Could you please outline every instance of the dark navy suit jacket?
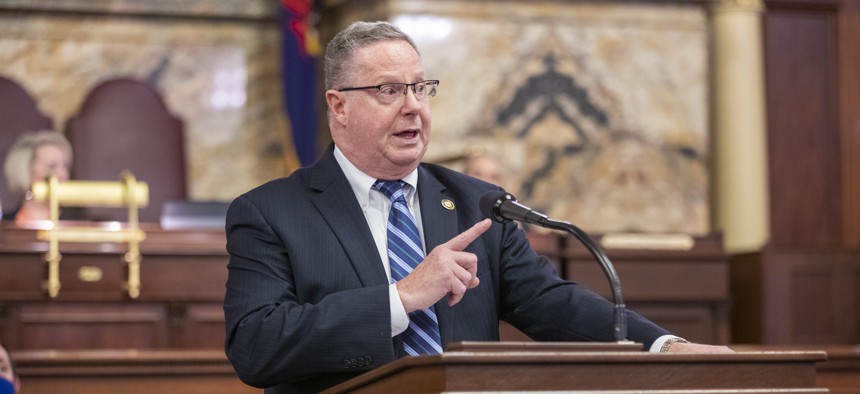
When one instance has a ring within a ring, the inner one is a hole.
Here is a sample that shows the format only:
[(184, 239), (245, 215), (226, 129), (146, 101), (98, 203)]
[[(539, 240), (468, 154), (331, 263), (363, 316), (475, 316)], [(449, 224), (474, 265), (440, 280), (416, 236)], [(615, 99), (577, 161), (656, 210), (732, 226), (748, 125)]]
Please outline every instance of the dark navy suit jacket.
[[(320, 161), (285, 178), (267, 183), (233, 200), (227, 216), (227, 249), (230, 255), (225, 304), (227, 355), (243, 382), (279, 393), (319, 391), (404, 356), (400, 336), (392, 338), (389, 305), (388, 279), (363, 213), (330, 148)], [(453, 341), (494, 341), (499, 339), (498, 322), (503, 319), (538, 341), (613, 341), (613, 305), (595, 293), (558, 277), (549, 261), (533, 252), (525, 235), (514, 223), (495, 224), (466, 249), (478, 256), (479, 287), (469, 290), (460, 303), (450, 308), (445, 297), (435, 305), (444, 346)], [(418, 191), (427, 253), (483, 219), (477, 203), (484, 192), (499, 188), (440, 166), (421, 163), (418, 170)], [(629, 338), (648, 346), (666, 331), (631, 311), (628, 316)], [(454, 210), (443, 208), (442, 200), (454, 201)]]

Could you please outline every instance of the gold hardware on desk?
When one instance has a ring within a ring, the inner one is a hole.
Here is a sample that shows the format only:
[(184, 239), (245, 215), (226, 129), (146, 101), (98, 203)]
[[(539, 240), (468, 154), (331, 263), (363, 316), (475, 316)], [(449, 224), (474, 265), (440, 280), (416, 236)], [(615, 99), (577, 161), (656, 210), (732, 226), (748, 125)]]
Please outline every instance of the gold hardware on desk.
[(103, 276), (103, 272), (100, 267), (94, 266), (83, 266), (78, 269), (78, 279), (83, 282), (97, 282), (101, 280)]
[[(129, 247), (122, 260), (128, 267), (128, 279), (122, 286), (131, 298), (137, 298), (140, 293), (140, 263), (141, 259), (139, 245), (146, 237), (145, 232), (139, 228), (138, 209), (148, 205), (148, 185), (144, 182), (138, 182), (130, 172), (124, 171), (121, 175), (122, 180), (118, 182), (102, 181), (67, 181), (60, 183), (54, 175), (45, 182), (38, 182), (32, 185), (33, 198), (41, 201), (48, 200), (50, 208), (51, 229), (41, 230), (37, 233), (37, 239), (49, 242), (49, 250), (45, 257), (48, 267), (48, 279), (44, 286), (51, 298), (57, 297), (61, 286), (59, 275), (59, 264), (62, 257), (59, 251), (59, 242), (108, 243), (127, 243)], [(71, 206), (84, 207), (95, 206), (128, 208), (128, 226), (113, 229), (92, 227), (88, 228), (79, 227), (63, 228), (59, 226), (59, 206)], [(83, 273), (85, 266), (79, 272), (79, 279), (94, 278), (95, 273)]]

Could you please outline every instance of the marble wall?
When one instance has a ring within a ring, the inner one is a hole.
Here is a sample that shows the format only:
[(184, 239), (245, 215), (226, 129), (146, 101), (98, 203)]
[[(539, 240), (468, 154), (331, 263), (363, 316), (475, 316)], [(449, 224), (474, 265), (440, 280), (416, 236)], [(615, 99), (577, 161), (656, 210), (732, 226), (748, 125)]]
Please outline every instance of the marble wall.
[[(286, 174), (290, 169), (284, 154), (285, 128), (281, 106), (279, 33), (276, 22), (277, 3), (263, 0), (123, 1), (94, 0), (80, 1), (30, 1), (0, 0), (0, 74), (17, 81), (34, 97), (43, 113), (52, 118), (57, 129), (63, 130), (66, 121), (79, 111), (87, 93), (98, 83), (114, 78), (127, 77), (148, 81), (161, 93), (169, 110), (184, 121), (190, 199), (199, 200), (228, 200), (261, 183)], [(122, 130), (117, 130), (117, 138), (122, 138)]]
[(434, 128), (427, 159), (460, 166), (458, 159), (477, 145), (502, 157), (508, 176), (504, 185), (522, 201), (556, 219), (571, 221), (592, 232), (679, 232), (704, 235), (710, 228), (708, 204), (708, 15), (704, 6), (666, 3), (494, 2), (491, 8), (486, 1), (390, 1), (389, 18), (414, 37), (424, 59), (428, 77), (443, 81), (432, 103)]
[[(503, 157), (508, 176), (503, 184), (523, 201), (557, 219), (571, 221), (592, 232), (639, 231), (706, 233), (710, 230), (708, 191), (708, 38), (709, 19), (703, 2), (618, 2), (414, 0), (325, 0), (322, 23), (339, 27), (357, 19), (389, 19), (413, 35), (423, 55), (428, 76), (443, 81), (433, 102), (434, 126), (428, 160), (460, 168), (465, 154), (477, 145)], [(227, 200), (263, 182), (289, 173), (293, 167), (281, 103), (277, 3), (273, 0), (33, 0), (0, 0), (0, 74), (17, 80), (35, 97), (43, 112), (52, 117), (59, 128), (78, 111), (86, 93), (100, 81), (126, 75), (152, 82), (165, 97), (169, 110), (185, 121), (190, 198), (201, 200)]]

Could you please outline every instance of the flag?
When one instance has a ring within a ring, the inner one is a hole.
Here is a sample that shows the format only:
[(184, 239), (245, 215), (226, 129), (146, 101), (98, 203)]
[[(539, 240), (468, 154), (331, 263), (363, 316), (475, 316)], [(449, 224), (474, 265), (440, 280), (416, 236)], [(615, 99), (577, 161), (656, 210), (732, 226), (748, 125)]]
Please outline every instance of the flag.
[(316, 73), (317, 55), (321, 52), (316, 24), (318, 14), (313, 0), (281, 0), (280, 21), (282, 36), (282, 72), (284, 103), (291, 130), (294, 148), (302, 166), (311, 165), (317, 158), (317, 99), (316, 90), (317, 78)]

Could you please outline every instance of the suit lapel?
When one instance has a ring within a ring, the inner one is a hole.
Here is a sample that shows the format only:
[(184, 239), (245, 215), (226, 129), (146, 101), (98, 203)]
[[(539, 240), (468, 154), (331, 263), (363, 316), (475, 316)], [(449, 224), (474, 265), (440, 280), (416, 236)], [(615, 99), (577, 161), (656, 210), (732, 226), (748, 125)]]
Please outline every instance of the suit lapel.
[[(437, 246), (450, 240), (459, 233), (456, 209), (453, 199), (447, 192), (446, 187), (422, 167), (419, 166), (418, 194), (419, 194), (422, 223), (427, 254)], [(434, 305), (440, 325), (440, 331), (443, 347), (453, 338), (453, 324), (449, 324), (453, 317), (452, 310), (447, 303), (448, 297), (444, 297)], [(453, 207), (453, 209), (449, 209), (444, 206)], [(444, 202), (450, 202), (451, 206)]]
[[(333, 155), (333, 145), (313, 168), (309, 184), (312, 194), (312, 202), (335, 234), (364, 286), (387, 285), (388, 280), (366, 220), (350, 186)], [(456, 208), (446, 209), (443, 201), (455, 202), (447, 192), (446, 187), (420, 166), (418, 188), (424, 238), (427, 252), (453, 238), (459, 233)], [(443, 297), (435, 306), (440, 325), (440, 330), (443, 346), (453, 339), (453, 311), (447, 304), (447, 297)]]
[(355, 197), (352, 189), (333, 155), (333, 144), (326, 153), (313, 168), (310, 178), (310, 189), (313, 194), (312, 201), (340, 242), (362, 283), (365, 287), (388, 284), (383, 264), (381, 261), (365, 217)]

